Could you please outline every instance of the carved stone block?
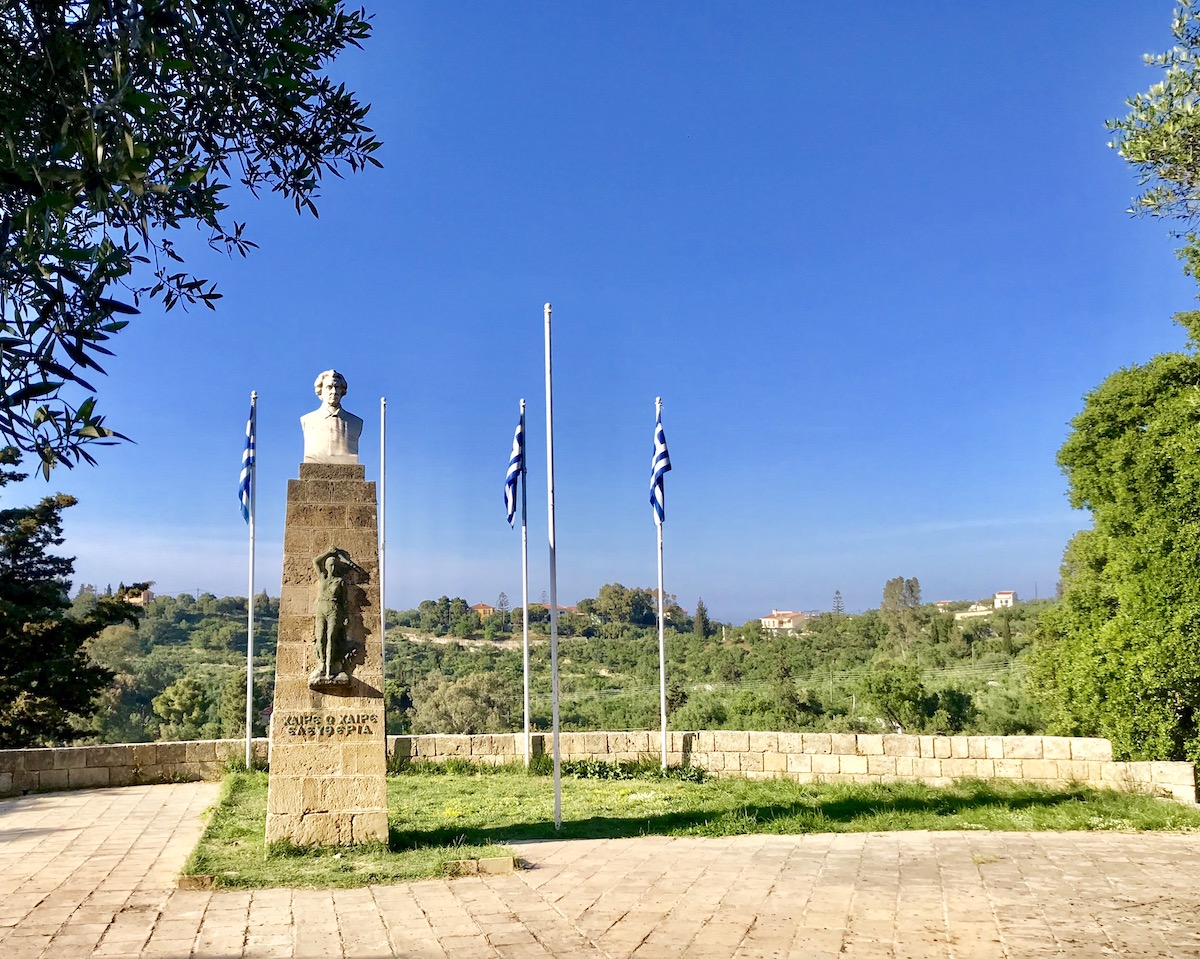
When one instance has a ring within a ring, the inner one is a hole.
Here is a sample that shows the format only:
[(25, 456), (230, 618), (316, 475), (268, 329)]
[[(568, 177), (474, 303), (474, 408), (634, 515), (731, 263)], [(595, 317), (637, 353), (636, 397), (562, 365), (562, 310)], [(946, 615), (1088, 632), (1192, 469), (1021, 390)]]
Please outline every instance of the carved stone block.
[(271, 728), (271, 758), (266, 835), (267, 843), (343, 845), (387, 841), (386, 764), (375, 485), (365, 481), (363, 465), (307, 462), (300, 465), (300, 478), (289, 481), (274, 706)]

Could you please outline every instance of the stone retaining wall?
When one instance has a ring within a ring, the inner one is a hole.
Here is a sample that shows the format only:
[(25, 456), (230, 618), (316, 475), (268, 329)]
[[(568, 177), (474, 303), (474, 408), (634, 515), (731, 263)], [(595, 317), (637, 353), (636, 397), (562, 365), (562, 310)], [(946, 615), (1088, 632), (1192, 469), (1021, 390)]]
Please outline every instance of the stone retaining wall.
[[(245, 755), (245, 739), (234, 740), (146, 743), (36, 749), (0, 750), (0, 798), (38, 791), (218, 779), (223, 775), (226, 761), (232, 759), (243, 760)], [(265, 760), (267, 756), (267, 739), (257, 739), (253, 742), (255, 759)]]
[[(990, 778), (1056, 784), (1078, 781), (1092, 786), (1144, 791), (1194, 805), (1198, 799), (1194, 764), (1183, 762), (1115, 762), (1108, 740), (1058, 737), (913, 736), (898, 735), (713, 731), (670, 733), (668, 759), (671, 764), (691, 763), (719, 776), (780, 777), (802, 782), (821, 781), (877, 782), (911, 778), (942, 786), (962, 777)], [(226, 760), (244, 757), (244, 739), (177, 743), (130, 744), (0, 751), (0, 797), (41, 790), (110, 786), (220, 778)], [(464, 759), (493, 765), (522, 759), (522, 734), (469, 735), (388, 736), (388, 752), (394, 761)], [(559, 734), (562, 758), (613, 761), (657, 759), (661, 752), (657, 732), (573, 732)], [(533, 735), (535, 755), (551, 750), (551, 735), (540, 733)], [(261, 761), (267, 757), (267, 740), (254, 740), (255, 757)]]
[[(1186, 762), (1114, 762), (1111, 743), (1104, 739), (1056, 737), (915, 736), (901, 735), (711, 731), (669, 733), (668, 763), (699, 766), (718, 776), (779, 777), (802, 782), (823, 781), (877, 782), (911, 778), (942, 786), (964, 777), (1026, 781), (1053, 784), (1079, 782), (1096, 787), (1141, 790), (1192, 805), (1198, 802), (1194, 764)], [(438, 761), (458, 757), (491, 764), (516, 761), (523, 755), (522, 736), (518, 734), (481, 736), (389, 736), (389, 752), (393, 757)], [(560, 734), (560, 752), (563, 759), (632, 760), (661, 756), (658, 732), (573, 732)], [(549, 734), (534, 734), (534, 754), (550, 751)]]

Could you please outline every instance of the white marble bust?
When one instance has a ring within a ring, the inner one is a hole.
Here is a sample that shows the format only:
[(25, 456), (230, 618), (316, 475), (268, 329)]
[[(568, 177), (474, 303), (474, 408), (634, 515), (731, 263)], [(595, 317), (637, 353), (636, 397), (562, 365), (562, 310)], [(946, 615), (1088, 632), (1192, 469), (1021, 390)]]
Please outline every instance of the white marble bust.
[(300, 421), (304, 439), (304, 462), (323, 463), (358, 463), (358, 449), (363, 423), (362, 419), (342, 408), (341, 401), (347, 390), (346, 379), (337, 370), (327, 370), (318, 375), (314, 384), (315, 393), (322, 401), (321, 407), (301, 417)]

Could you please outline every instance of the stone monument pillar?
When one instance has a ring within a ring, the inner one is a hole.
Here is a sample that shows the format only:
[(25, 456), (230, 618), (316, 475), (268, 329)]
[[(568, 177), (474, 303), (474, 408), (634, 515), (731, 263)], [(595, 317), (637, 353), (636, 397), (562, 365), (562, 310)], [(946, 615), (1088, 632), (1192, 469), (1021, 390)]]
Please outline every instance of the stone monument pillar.
[(306, 460), (288, 486), (274, 705), (270, 736), (271, 747), (266, 841), (303, 845), (340, 845), (387, 841), (386, 744), (383, 708), (382, 638), (379, 634), (378, 531), (375, 484), (367, 481), (357, 455), (362, 420), (340, 408), (347, 383), (333, 370), (322, 373), (314, 385), (323, 407), (302, 418)]

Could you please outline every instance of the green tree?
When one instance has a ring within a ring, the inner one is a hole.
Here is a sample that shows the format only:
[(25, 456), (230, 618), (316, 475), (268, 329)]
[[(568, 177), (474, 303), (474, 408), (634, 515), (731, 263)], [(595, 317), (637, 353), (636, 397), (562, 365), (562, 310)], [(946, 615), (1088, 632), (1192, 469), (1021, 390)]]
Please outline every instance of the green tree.
[(1131, 214), (1150, 215), (1180, 221), (1183, 246), (1177, 251), (1187, 273), (1200, 281), (1200, 241), (1194, 226), (1200, 214), (1200, 153), (1194, 148), (1200, 135), (1200, 113), (1197, 109), (1197, 92), (1200, 88), (1200, 19), (1191, 0), (1179, 0), (1172, 24), (1175, 45), (1166, 53), (1146, 56), (1147, 62), (1163, 71), (1162, 79), (1146, 92), (1137, 94), (1126, 102), (1131, 111), (1123, 118), (1107, 122), (1114, 135), (1110, 144), (1137, 172), (1143, 192), (1134, 199)]
[(861, 681), (861, 693), (879, 712), (888, 725), (902, 732), (915, 733), (924, 726), (926, 715), (925, 705), (926, 691), (921, 679), (920, 668), (912, 661), (901, 662), (882, 658), (873, 663)]
[(412, 712), (411, 727), (414, 734), (438, 733), (447, 734), (473, 734), (511, 731), (516, 728), (514, 717), (520, 709), (521, 697), (516, 684), (508, 677), (493, 673), (475, 672), (451, 681), (438, 677), (420, 684), (413, 694), (414, 708)]
[(212, 715), (215, 705), (206, 685), (196, 678), (185, 676), (170, 685), (153, 700), (153, 711), (162, 721), (158, 739), (172, 741), (216, 738), (220, 731), (220, 724)]
[(693, 633), (698, 639), (703, 640), (709, 635), (711, 629), (706, 607), (701, 597), (697, 601), (696, 609), (693, 618)]
[[(223, 738), (243, 738), (245, 733), (246, 697), (246, 678), (244, 668), (231, 670), (217, 690), (216, 718), (219, 728), (219, 735)], [(261, 711), (270, 704), (270, 689), (264, 676), (256, 675), (254, 681), (254, 704), (253, 719), (255, 736), (265, 735), (266, 731), (262, 724)]]
[[(61, 512), (77, 502), (72, 496), (60, 494), (43, 498), (37, 506), (0, 510), (0, 661), (0, 748), (16, 748), (56, 744), (79, 737), (82, 725), (97, 707), (97, 696), (113, 679), (113, 673), (90, 659), (84, 646), (111, 624), (136, 621), (136, 609), (123, 601), (122, 595), (98, 597), (82, 615), (72, 615), (69, 596), (73, 559), (57, 556), (48, 551), (62, 544)], [(0, 487), (26, 476), (3, 466), (15, 466), (19, 458), (15, 449), (0, 450)]]
[(601, 587), (596, 598), (594, 608), (604, 622), (642, 626), (655, 625), (657, 617), (657, 602), (654, 595), (650, 590), (641, 588), (627, 588), (618, 583), (609, 583)]
[(1061, 602), (1041, 615), (1034, 658), (1036, 687), (1043, 692), (1050, 732), (1108, 737), (1119, 757), (1200, 761), (1200, 736), (1197, 725), (1200, 702), (1200, 566), (1200, 422), (1196, 416), (1200, 403), (1200, 312), (1176, 317), (1189, 333), (1188, 351), (1155, 356), (1149, 362), (1114, 373), (1089, 394), (1058, 459), (1067, 476), (1071, 505), (1090, 511), (1094, 528), (1078, 533), (1068, 545), (1062, 567), (1063, 594)]
[(917, 610), (921, 602), (920, 582), (915, 578), (894, 577), (885, 584), (880, 612), (892, 638), (902, 646), (907, 646), (915, 639), (919, 626)]
[(347, 12), (340, 0), (162, 0), (9, 0), (0, 23), (0, 325), (4, 337), (0, 361), (0, 440), (38, 456), (45, 476), (55, 463), (93, 462), (86, 446), (118, 437), (96, 413), (92, 376), (109, 350), (106, 344), (146, 299), (159, 299), (168, 311), (178, 304), (213, 306), (219, 295), (211, 284), (187, 271), (172, 234), (187, 223), (201, 227), (214, 249), (244, 255), (255, 245), (244, 235), (244, 224), (229, 218), (225, 192), (239, 182), (252, 194), (275, 191), (314, 215), (322, 175), (376, 163), (378, 145), (364, 122), (368, 109), (323, 71), (347, 46), (358, 46), (371, 33), (364, 11)]

